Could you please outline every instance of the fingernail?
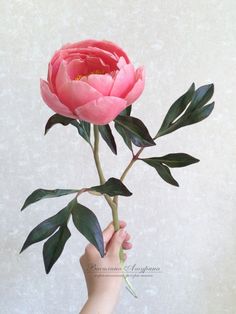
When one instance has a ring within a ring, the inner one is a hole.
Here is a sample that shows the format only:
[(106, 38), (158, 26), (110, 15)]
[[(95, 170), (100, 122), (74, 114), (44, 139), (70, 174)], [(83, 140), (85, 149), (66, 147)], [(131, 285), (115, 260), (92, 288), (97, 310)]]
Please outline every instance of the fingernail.
[(119, 234), (120, 237), (123, 238), (125, 237), (127, 233), (125, 229), (120, 229)]

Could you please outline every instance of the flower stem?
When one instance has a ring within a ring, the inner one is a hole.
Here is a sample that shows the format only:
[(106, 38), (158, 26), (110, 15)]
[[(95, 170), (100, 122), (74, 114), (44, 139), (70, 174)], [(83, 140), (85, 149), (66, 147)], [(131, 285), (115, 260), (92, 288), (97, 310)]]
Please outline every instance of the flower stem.
[(104, 184), (106, 180), (105, 179), (102, 169), (99, 156), (99, 133), (98, 126), (96, 125), (94, 125), (94, 147), (93, 151), (94, 157), (95, 162), (99, 177), (100, 180), (100, 184)]
[[(106, 180), (105, 179), (101, 165), (100, 159), (99, 156), (99, 133), (98, 126), (96, 125), (94, 125), (94, 146), (93, 150), (94, 158), (96, 166), (100, 181), (100, 184), (104, 184)], [(115, 231), (119, 230), (118, 208), (118, 207), (108, 195), (104, 195), (107, 202), (111, 208), (112, 210), (113, 222)]]
[[(123, 172), (120, 178), (121, 181), (123, 182), (126, 176), (131, 168), (135, 162), (137, 160), (144, 149), (144, 147), (143, 147), (139, 149), (137, 153), (133, 156), (131, 160)], [(117, 205), (115, 206), (118, 206), (118, 196), (116, 196), (113, 198), (113, 202)]]

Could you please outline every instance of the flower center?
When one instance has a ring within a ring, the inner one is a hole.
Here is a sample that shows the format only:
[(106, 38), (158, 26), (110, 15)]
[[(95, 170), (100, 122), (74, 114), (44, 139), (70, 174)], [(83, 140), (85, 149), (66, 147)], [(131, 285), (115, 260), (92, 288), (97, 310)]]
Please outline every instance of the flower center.
[(101, 74), (102, 75), (106, 73), (104, 70), (96, 70), (94, 71), (93, 71), (86, 75), (82, 75), (78, 74), (75, 78), (74, 80), (79, 80), (84, 77), (87, 77), (91, 74)]

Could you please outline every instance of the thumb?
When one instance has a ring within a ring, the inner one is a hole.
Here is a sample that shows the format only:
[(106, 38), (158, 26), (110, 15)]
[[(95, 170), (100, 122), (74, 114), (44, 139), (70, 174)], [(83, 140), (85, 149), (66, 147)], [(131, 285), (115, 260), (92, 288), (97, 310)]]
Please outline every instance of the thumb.
[(126, 230), (122, 229), (120, 229), (116, 232), (115, 233), (110, 241), (109, 246), (107, 253), (109, 255), (118, 255), (119, 257), (119, 252), (123, 242), (124, 242), (125, 239), (127, 234)]

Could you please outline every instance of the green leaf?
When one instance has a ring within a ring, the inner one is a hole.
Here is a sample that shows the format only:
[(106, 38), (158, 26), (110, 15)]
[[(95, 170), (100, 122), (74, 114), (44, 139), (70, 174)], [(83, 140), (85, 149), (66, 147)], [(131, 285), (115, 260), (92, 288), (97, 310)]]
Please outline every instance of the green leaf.
[(183, 167), (199, 162), (199, 160), (187, 154), (183, 153), (173, 153), (175, 154), (170, 154), (160, 157), (152, 157), (147, 159), (150, 160), (154, 162), (156, 161), (158, 163), (162, 163), (168, 166), (169, 167), (175, 168), (176, 167)]
[(185, 126), (197, 123), (205, 119), (210, 115), (214, 108), (214, 101), (213, 103), (203, 106), (205, 107), (197, 108), (197, 109), (193, 111), (189, 117), (185, 119), (183, 119), (182, 126)]
[(45, 136), (51, 127), (52, 127), (56, 124), (61, 124), (65, 126), (69, 125), (70, 124), (77, 128), (79, 135), (82, 137), (90, 144), (90, 123), (89, 123), (85, 121), (81, 121), (79, 122), (75, 119), (63, 116), (58, 114), (54, 114), (54, 115), (50, 117), (46, 124), (45, 129)]
[(86, 207), (81, 204), (77, 203), (77, 204), (72, 210), (72, 218), (75, 226), (81, 234), (83, 234), (88, 241), (96, 247), (102, 258), (105, 254), (104, 249), (104, 244), (102, 232), (100, 225), (96, 216), (90, 209)]
[(194, 96), (190, 105), (187, 110), (187, 112), (190, 112), (196, 109), (196, 108), (200, 108), (204, 106), (212, 97), (214, 92), (214, 86), (213, 84), (209, 84), (200, 87), (196, 90)]
[[(155, 139), (162, 136), (170, 133), (182, 127), (202, 121), (210, 115), (214, 107), (214, 102), (210, 104), (206, 105), (212, 96), (214, 92), (214, 87), (213, 83), (208, 85), (202, 86), (195, 91), (191, 101), (188, 106), (187, 102), (191, 98), (193, 90), (190, 89), (187, 93), (189, 92), (186, 102), (184, 101), (184, 105), (182, 102), (179, 103), (180, 109), (179, 108), (180, 116), (177, 116), (178, 110), (175, 111), (176, 115), (169, 115), (169, 121), (166, 117), (160, 129), (155, 137)], [(187, 104), (187, 108), (184, 112), (184, 108)], [(175, 118), (171, 123), (171, 121), (174, 116)], [(178, 104), (178, 100), (176, 103)]]
[(89, 123), (85, 121), (80, 121), (80, 124), (77, 120), (73, 120), (72, 122), (71, 120), (71, 124), (76, 127), (80, 136), (86, 140), (89, 144), (91, 143), (90, 140), (90, 127), (91, 129), (90, 123)]
[(174, 179), (168, 167), (164, 165), (159, 161), (155, 159), (149, 158), (143, 158), (145, 159), (140, 159), (149, 165), (155, 168), (157, 172), (163, 180), (170, 184), (175, 186), (179, 186), (178, 182)]
[(55, 215), (54, 215), (47, 219), (42, 222), (31, 231), (26, 240), (20, 252), (20, 253), (33, 244), (41, 241), (47, 238), (57, 230), (60, 225), (66, 224), (70, 214), (71, 208), (73, 206), (74, 200), (73, 200), (64, 208)]
[(105, 125), (99, 125), (98, 128), (101, 135), (104, 140), (110, 148), (113, 153), (116, 154), (117, 154), (117, 149), (114, 137), (113, 136), (111, 129), (109, 125), (109, 124)]
[(106, 194), (110, 196), (115, 196), (119, 195), (126, 196), (131, 196), (132, 194), (122, 182), (118, 179), (114, 178), (110, 178), (102, 185), (91, 187), (89, 190), (95, 191), (100, 193), (102, 194)]
[(77, 121), (72, 118), (66, 117), (58, 114), (54, 114), (54, 115), (50, 117), (46, 124), (45, 129), (45, 134), (44, 132), (45, 136), (51, 127), (52, 127), (56, 124), (61, 124), (65, 126), (66, 126), (72, 122), (73, 121)]
[(32, 204), (41, 200), (42, 199), (58, 197), (74, 193), (76, 193), (80, 190), (68, 189), (57, 189), (53, 190), (41, 189), (37, 189), (29, 195), (21, 209), (22, 210), (24, 209), (31, 204)]
[(126, 129), (117, 123), (115, 121), (115, 128), (117, 131), (122, 137), (125, 143), (130, 150), (133, 151), (132, 147), (132, 143), (130, 138), (127, 134)]
[(149, 133), (148, 130), (141, 120), (138, 119), (130, 116), (118, 116), (115, 120), (116, 123), (124, 128), (127, 136), (131, 140), (133, 144), (139, 147), (145, 147), (152, 146), (156, 145)]
[(170, 126), (173, 121), (185, 110), (189, 103), (191, 101), (194, 94), (195, 89), (195, 85), (193, 82), (192, 84), (188, 90), (188, 91), (175, 101), (168, 111), (166, 115), (159, 131), (159, 132), (165, 129)]
[(124, 109), (119, 115), (124, 116), (128, 115), (129, 116), (130, 116), (132, 108), (132, 105), (130, 105)]
[(70, 238), (71, 234), (66, 224), (62, 226), (60, 226), (59, 230), (53, 235), (44, 243), (43, 250), (43, 256), (44, 260), (45, 270), (47, 274), (49, 273), (52, 267), (60, 256), (68, 239)]

